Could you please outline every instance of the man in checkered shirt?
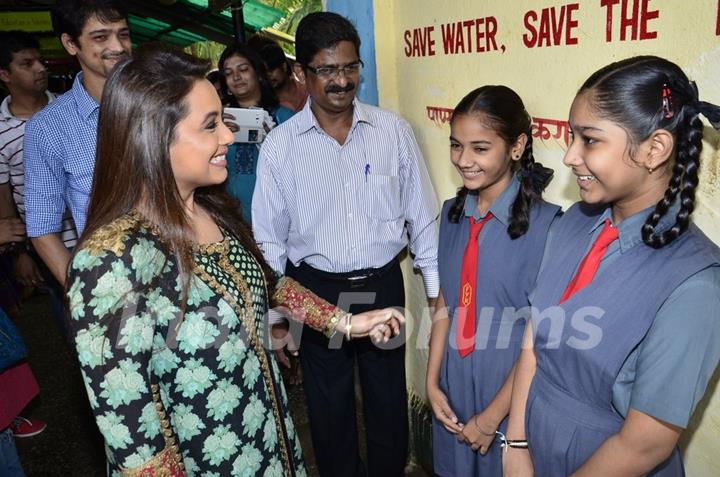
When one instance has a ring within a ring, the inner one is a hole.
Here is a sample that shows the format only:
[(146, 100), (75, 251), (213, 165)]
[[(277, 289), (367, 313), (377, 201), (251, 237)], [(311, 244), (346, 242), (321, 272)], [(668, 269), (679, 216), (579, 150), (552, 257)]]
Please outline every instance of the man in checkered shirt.
[(77, 58), (82, 70), (75, 79), (71, 90), (59, 97), (27, 122), (24, 139), (25, 161), (25, 200), (27, 233), (38, 253), (59, 282), (64, 285), (70, 254), (61, 239), (62, 219), (65, 209), (69, 207), (79, 234), (84, 228), (95, 163), (95, 151), (99, 106), (105, 82), (115, 64), (129, 55), (131, 48), (130, 35), (125, 12), (120, 0), (58, 0), (53, 17), (54, 27), (66, 51)]

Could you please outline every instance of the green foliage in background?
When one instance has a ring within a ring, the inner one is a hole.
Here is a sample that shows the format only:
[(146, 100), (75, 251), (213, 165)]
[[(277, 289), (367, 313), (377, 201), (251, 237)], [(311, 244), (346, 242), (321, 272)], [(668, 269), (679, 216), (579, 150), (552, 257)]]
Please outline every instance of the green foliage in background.
[[(308, 14), (313, 12), (322, 11), (322, 0), (257, 0), (267, 5), (288, 12), (285, 17), (272, 27), (289, 35), (294, 36), (298, 25), (301, 19)], [(214, 69), (217, 67), (217, 62), (226, 45), (211, 41), (194, 43), (185, 49), (185, 51), (201, 58), (205, 58), (211, 60)], [(295, 48), (294, 43), (284, 42), (280, 42), (285, 52), (293, 56), (295, 55)]]
[(322, 10), (322, 0), (257, 0), (260, 2), (272, 7), (285, 11), (289, 14), (276, 24), (274, 28), (290, 35), (294, 36), (298, 25), (301, 19), (308, 14)]

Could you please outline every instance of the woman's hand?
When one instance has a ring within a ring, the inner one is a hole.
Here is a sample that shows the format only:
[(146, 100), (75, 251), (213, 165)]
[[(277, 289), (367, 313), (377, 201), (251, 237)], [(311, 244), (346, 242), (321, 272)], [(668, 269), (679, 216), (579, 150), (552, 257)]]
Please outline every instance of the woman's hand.
[(485, 455), (495, 439), (496, 433), (499, 423), (494, 419), (482, 412), (469, 419), (467, 425), (462, 429), (462, 434), (466, 442), (470, 445), (473, 450), (478, 451), (483, 455)]
[(224, 123), (233, 133), (237, 133), (240, 129), (238, 125), (234, 122), (232, 122), (236, 119), (234, 115), (228, 113), (224, 113), (223, 112), (222, 117)]
[(447, 397), (436, 384), (427, 384), (427, 396), (434, 414), (435, 416), (448, 431), (459, 436), (459, 438), (463, 430), (463, 424), (458, 422), (458, 418), (450, 406)]
[[(382, 341), (386, 342), (393, 336), (400, 334), (401, 325), (405, 323), (405, 318), (401, 312), (394, 308), (385, 308), (352, 315), (350, 322), (350, 336), (356, 338), (370, 336), (374, 341), (378, 342)], [(347, 333), (347, 329), (348, 321), (346, 317), (339, 321), (337, 328), (338, 332)]]
[(0, 220), (0, 245), (12, 242), (22, 242), (25, 238), (25, 224), (18, 218), (5, 218)]
[(534, 469), (529, 451), (526, 449), (521, 449), (509, 447), (505, 447), (503, 454), (503, 477), (534, 477)]

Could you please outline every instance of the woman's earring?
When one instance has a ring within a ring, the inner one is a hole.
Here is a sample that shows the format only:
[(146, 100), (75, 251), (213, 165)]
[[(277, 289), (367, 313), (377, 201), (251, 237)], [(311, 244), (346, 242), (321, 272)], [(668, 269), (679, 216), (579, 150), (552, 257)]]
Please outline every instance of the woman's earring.
[(653, 173), (654, 169), (653, 167), (647, 167), (648, 173), (651, 174)]

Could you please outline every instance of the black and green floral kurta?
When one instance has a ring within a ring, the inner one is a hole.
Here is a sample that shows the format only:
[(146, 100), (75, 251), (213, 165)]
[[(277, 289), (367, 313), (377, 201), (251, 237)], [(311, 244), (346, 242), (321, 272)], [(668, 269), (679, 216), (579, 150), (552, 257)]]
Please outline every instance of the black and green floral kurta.
[[(74, 257), (69, 271), (69, 299), (75, 342), (90, 403), (106, 443), (108, 458), (117, 476), (122, 470), (146, 466), (163, 453), (174, 452), (179, 455), (188, 476), (306, 476), (299, 442), (287, 411), (286, 396), (275, 360), (263, 346), (261, 334), (267, 309), (267, 295), (260, 267), (235, 238), (229, 235), (220, 243), (197, 247), (194, 257), (196, 264), (184, 317), (180, 312), (181, 285), (176, 262), (164, 252), (159, 237), (139, 217), (125, 216), (97, 231)], [(152, 390), (163, 405), (167, 414), (157, 412)]]

